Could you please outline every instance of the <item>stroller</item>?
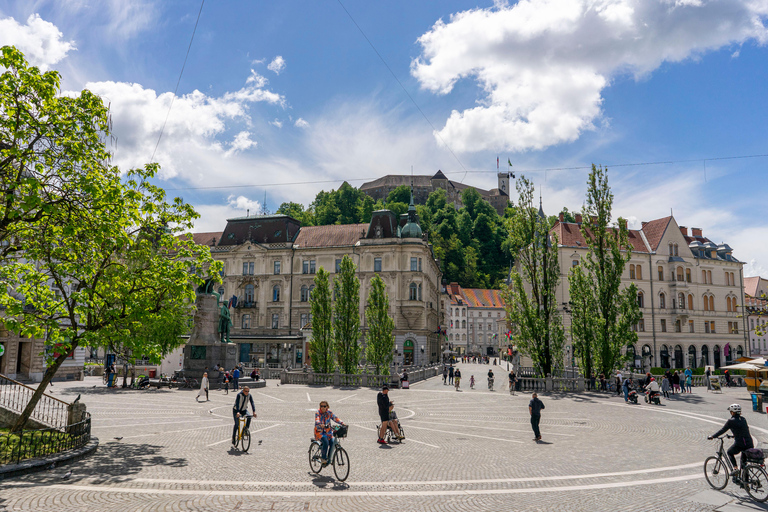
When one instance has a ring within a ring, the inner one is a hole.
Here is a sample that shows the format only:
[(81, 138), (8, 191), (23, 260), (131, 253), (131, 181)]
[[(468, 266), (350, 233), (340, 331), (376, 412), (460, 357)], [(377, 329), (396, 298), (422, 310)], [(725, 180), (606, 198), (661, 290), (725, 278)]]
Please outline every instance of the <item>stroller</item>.
[(144, 375), (139, 375), (133, 384), (133, 388), (141, 390), (150, 388), (150, 380), (148, 376)]
[[(396, 441), (400, 443), (403, 441), (397, 439), (393, 430), (390, 424), (387, 424), (387, 430), (385, 436), (385, 440), (388, 444), (392, 441)], [(405, 437), (404, 431), (395, 412), (396, 411), (390, 411), (390, 421), (396, 423), (399, 430), (401, 436)], [(378, 432), (380, 430), (381, 424), (379, 424), (376, 428)]]

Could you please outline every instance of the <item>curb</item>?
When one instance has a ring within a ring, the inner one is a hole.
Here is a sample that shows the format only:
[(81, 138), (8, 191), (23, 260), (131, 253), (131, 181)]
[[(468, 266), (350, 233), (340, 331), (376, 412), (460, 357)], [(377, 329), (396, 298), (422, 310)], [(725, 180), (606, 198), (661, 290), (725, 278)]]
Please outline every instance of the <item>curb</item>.
[(54, 463), (57, 467), (66, 464), (77, 461), (95, 452), (99, 444), (98, 438), (92, 436), (90, 441), (83, 447), (46, 457), (27, 460), (16, 464), (0, 466), (0, 481), (5, 479), (42, 471), (46, 470)]

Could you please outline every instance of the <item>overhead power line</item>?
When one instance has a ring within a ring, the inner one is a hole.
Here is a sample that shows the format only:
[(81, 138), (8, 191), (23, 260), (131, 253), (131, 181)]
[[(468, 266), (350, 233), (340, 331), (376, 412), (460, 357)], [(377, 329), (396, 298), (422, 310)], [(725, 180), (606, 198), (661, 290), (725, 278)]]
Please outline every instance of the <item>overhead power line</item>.
[[(167, 191), (186, 190), (209, 190), (243, 188), (260, 188), (320, 184), (329, 184), (347, 182), (360, 182), (371, 181), (380, 178), (380, 176), (372, 177), (302, 181), (297, 181), (281, 183), (251, 184), (245, 184), (202, 187), (190, 187), (168, 188)], [(731, 160), (758, 158), (767, 158), (768, 154), (757, 154), (753, 155), (745, 155), (690, 159), (625, 163), (607, 165), (603, 166), (607, 168), (638, 166), (636, 167), (686, 163)], [(527, 169), (517, 169), (516, 172), (521, 173), (578, 170), (590, 170), (592, 165), (559, 167)], [(445, 171), (442, 173), (448, 175), (455, 174), (496, 174), (496, 170), (490, 171)]]

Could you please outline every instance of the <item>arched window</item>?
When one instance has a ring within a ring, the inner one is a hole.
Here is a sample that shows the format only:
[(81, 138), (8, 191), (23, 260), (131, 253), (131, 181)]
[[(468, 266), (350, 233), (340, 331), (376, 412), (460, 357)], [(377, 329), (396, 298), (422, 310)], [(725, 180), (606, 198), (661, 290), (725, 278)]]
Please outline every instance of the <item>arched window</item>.
[(244, 329), (250, 329), (250, 315), (246, 315), (248, 314), (242, 316), (241, 323), (241, 328)]
[(634, 345), (629, 345), (626, 350), (626, 354), (629, 361), (630, 365), (634, 365), (634, 361), (636, 352), (635, 349)]
[(669, 251), (669, 256), (674, 256), (673, 245), (672, 241), (671, 243), (670, 241), (668, 245)]
[(701, 357), (700, 355), (701, 362), (700, 366), (703, 367), (709, 365), (709, 349), (707, 345), (703, 345), (701, 348)]
[(307, 302), (308, 300), (309, 293), (309, 289), (306, 285), (302, 285), (300, 291), (300, 301), (303, 302)]
[(245, 286), (244, 302), (247, 303), (252, 303), (254, 300), (254, 285), (250, 284), (249, 284)]
[(644, 306), (644, 296), (642, 291), (639, 291), (637, 297), (638, 307), (641, 308), (645, 307)]
[(669, 349), (666, 345), (662, 345), (660, 352), (660, 362), (662, 368), (670, 368), (670, 356)]
[(693, 310), (694, 308), (693, 300), (693, 296), (694, 295), (690, 294), (688, 296), (688, 308), (689, 310)]
[(414, 301), (416, 301), (418, 296), (418, 287), (416, 283), (411, 283), (409, 286), (409, 300)]
[(677, 268), (677, 281), (681, 282), (684, 281), (684, 274), (683, 267), (679, 266)]
[(453, 340), (454, 335), (452, 334), (450, 334), (450, 341), (454, 341)]
[(731, 299), (730, 297), (726, 297), (726, 311), (730, 312), (731, 310)]
[(630, 264), (629, 269), (629, 275), (630, 279), (636, 279), (635, 265), (634, 264)]
[(418, 300), (421, 301), (422, 301), (422, 285), (420, 284), (418, 284)]
[(222, 286), (221, 285), (218, 289), (218, 291), (219, 295), (223, 297), (225, 292), (225, 288)]
[(704, 311), (709, 311), (709, 301), (707, 296), (705, 294), (703, 297), (703, 307)]
[(711, 311), (715, 311), (714, 300), (714, 296), (710, 296), (709, 299), (709, 310)]
[(706, 270), (702, 270), (702, 283), (706, 284), (707, 283), (706, 274)]
[(466, 342), (466, 334), (462, 334), (462, 341)]
[(678, 249), (678, 245), (676, 242), (674, 245), (674, 254), (675, 256), (679, 256)]
[(691, 283), (692, 281), (692, 276), (691, 269), (686, 269), (686, 282)]
[(666, 308), (665, 301), (665, 295), (662, 291), (659, 295), (659, 305), (660, 309), (664, 309)]
[(678, 293), (678, 305), (679, 309), (685, 309), (685, 297), (683, 293)]
[(743, 347), (740, 345), (738, 345), (736, 351), (736, 355), (737, 359), (743, 357)]
[(466, 310), (464, 310), (466, 309), (462, 310), (462, 317), (465, 317), (466, 315)]
[(462, 329), (466, 329), (466, 320), (462, 320), (461, 323)]
[(274, 285), (273, 288), (273, 302), (277, 302), (280, 301), (280, 286), (278, 285)]
[(674, 368), (683, 368), (685, 365), (683, 359), (683, 353), (681, 345), (676, 345), (674, 349)]
[(658, 280), (660, 281), (664, 281), (664, 270), (662, 265), (658, 266)]
[(636, 277), (638, 280), (642, 280), (643, 279), (642, 274), (642, 266), (640, 265), (636, 265)]

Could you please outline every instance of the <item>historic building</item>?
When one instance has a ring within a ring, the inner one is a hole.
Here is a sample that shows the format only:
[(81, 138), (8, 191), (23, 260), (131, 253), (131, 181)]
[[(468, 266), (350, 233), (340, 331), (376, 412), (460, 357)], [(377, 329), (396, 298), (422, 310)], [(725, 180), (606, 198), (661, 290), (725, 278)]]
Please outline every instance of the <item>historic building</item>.
[(749, 277), (744, 279), (745, 300), (747, 323), (749, 334), (750, 346), (751, 354), (755, 356), (764, 355), (768, 355), (768, 280), (758, 277)]
[[(635, 328), (639, 337), (637, 345), (627, 349), (637, 368), (662, 367), (668, 368), (697, 367), (712, 365), (718, 367), (740, 357), (749, 355), (746, 332), (746, 319), (741, 313), (744, 303), (742, 263), (733, 256), (731, 247), (724, 243), (719, 245), (704, 236), (701, 229), (679, 226), (673, 216), (642, 223), (641, 229), (628, 231), (632, 257), (625, 269), (623, 280), (626, 285), (633, 283), (638, 287), (638, 297), (642, 318)], [(550, 231), (558, 236), (558, 251), (561, 267), (561, 283), (558, 290), (558, 302), (565, 305), (569, 303), (568, 274), (571, 267), (578, 265), (588, 250), (580, 230), (581, 216), (576, 215), (576, 223), (563, 222), (563, 215)], [(565, 312), (563, 320), (567, 333), (570, 325), (570, 316)]]
[(499, 290), (467, 288), (463, 288), (457, 283), (450, 283), (446, 288), (447, 300), (445, 301), (446, 311), (445, 319), (448, 342), (457, 354), (492, 356), (498, 357), (500, 345), (506, 347), (505, 334), (508, 330), (503, 300)]
[(216, 290), (230, 306), (232, 324), (230, 340), (238, 345), (238, 361), (276, 366), (299, 366), (307, 362), (307, 346), (303, 329), (311, 327), (310, 297), (316, 272), (322, 267), (330, 272), (331, 282), (338, 271), (343, 255), (353, 258), (361, 284), (359, 312), (364, 345), (366, 332), (365, 309), (372, 277), (378, 274), (385, 282), (390, 300), (391, 315), (395, 322), (396, 364), (424, 364), (437, 361), (440, 357), (439, 314), (439, 285), (441, 274), (430, 245), (420, 229), (412, 200), (407, 218), (401, 220), (388, 210), (374, 212), (370, 223), (361, 224), (302, 227), (298, 221), (286, 215), (251, 216), (229, 219), (223, 232), (193, 234), (195, 242), (210, 246), (213, 258), (224, 263), (223, 283)]
[(403, 185), (412, 185), (415, 204), (425, 204), (429, 196), (434, 190), (442, 189), (446, 191), (447, 201), (454, 204), (457, 209), (462, 206), (461, 193), (464, 189), (473, 188), (502, 215), (509, 204), (510, 174), (506, 172), (497, 172), (498, 188), (488, 191), (450, 180), (439, 170), (434, 176), (424, 175), (388, 175), (370, 182), (364, 183), (359, 189), (375, 200), (385, 200), (390, 192)]

